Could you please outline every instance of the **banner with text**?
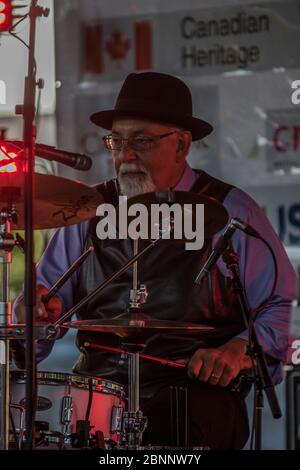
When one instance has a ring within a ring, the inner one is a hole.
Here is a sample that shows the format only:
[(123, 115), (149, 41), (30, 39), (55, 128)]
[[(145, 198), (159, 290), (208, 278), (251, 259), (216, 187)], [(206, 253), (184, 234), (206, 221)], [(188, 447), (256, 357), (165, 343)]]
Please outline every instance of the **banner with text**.
[(239, 70), (249, 71), (264, 70), (281, 67), (293, 68), (298, 65), (300, 53), (300, 5), (298, 0), (288, 0), (282, 2), (206, 8), (141, 16), (110, 18), (88, 23), (84, 26), (82, 39), (84, 62), (84, 75), (95, 75), (105, 78), (121, 78), (130, 71), (154, 69), (182, 75), (216, 74)]

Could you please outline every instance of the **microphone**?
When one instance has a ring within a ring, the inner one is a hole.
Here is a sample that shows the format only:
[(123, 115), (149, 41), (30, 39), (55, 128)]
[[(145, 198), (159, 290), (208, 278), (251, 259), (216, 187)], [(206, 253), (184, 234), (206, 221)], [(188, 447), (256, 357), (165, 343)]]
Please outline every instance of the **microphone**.
[[(86, 171), (90, 169), (92, 165), (92, 159), (88, 156), (81, 154), (60, 150), (52, 146), (41, 144), (35, 144), (35, 154), (47, 160), (54, 161), (58, 162), (71, 167), (77, 170)], [(12, 144), (20, 149), (22, 148), (22, 141), (5, 141), (5, 143)]]
[(59, 150), (54, 147), (41, 144), (35, 144), (35, 154), (47, 160), (54, 161), (58, 162), (71, 167), (77, 170), (86, 171), (90, 169), (92, 165), (92, 159), (86, 155), (70, 152)]
[(249, 225), (246, 224), (237, 218), (232, 218), (228, 226), (223, 234), (219, 239), (210, 255), (194, 281), (197, 284), (201, 284), (201, 283), (209, 273), (214, 264), (218, 261), (219, 258), (224, 252), (227, 248), (230, 240), (236, 229), (239, 229), (252, 236), (256, 238), (262, 238), (257, 231)]
[(252, 227), (251, 226), (244, 223), (244, 222), (237, 218), (235, 218), (231, 220), (231, 223), (237, 228), (243, 231), (249, 235), (254, 237), (257, 238), (261, 238), (260, 234)]

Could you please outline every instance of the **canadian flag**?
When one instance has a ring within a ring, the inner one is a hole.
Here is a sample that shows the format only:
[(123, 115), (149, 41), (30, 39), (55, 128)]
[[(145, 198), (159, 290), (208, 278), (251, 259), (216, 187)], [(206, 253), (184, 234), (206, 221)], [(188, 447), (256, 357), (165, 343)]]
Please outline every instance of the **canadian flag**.
[(152, 68), (152, 24), (148, 19), (143, 21), (139, 21), (134, 23), (135, 49), (135, 62), (136, 70), (143, 70)]
[(106, 64), (108, 59), (108, 61), (115, 64), (120, 71), (122, 70), (122, 64), (130, 59), (130, 62), (137, 71), (151, 69), (153, 65), (152, 56), (153, 58), (153, 34), (152, 21), (148, 20), (141, 20), (132, 22), (131, 34), (126, 35), (122, 30), (122, 23), (107, 34), (104, 22), (100, 23), (84, 26), (83, 40), (84, 46), (84, 73), (91, 75), (98, 75), (110, 73)]

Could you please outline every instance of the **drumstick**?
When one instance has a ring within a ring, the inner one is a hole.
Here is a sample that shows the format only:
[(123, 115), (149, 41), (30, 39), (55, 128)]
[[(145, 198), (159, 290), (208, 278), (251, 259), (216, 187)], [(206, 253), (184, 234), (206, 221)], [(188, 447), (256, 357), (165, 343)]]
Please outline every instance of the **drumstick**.
[(90, 254), (94, 251), (94, 247), (92, 246), (82, 254), (59, 279), (48, 292), (46, 295), (42, 296), (41, 300), (45, 304), (51, 299), (62, 286), (73, 274), (81, 265)]
[[(176, 362), (147, 355), (140, 354), (139, 357), (145, 360), (148, 360), (172, 367), (182, 368), (186, 368), (186, 364)], [(127, 353), (123, 349), (95, 344), (93, 343), (85, 342), (84, 345), (85, 347), (95, 349), (118, 353)]]

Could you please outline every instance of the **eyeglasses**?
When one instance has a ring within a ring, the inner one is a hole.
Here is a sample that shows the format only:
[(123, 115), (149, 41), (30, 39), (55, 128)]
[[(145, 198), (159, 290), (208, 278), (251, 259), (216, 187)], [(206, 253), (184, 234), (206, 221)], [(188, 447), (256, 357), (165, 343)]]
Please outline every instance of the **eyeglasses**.
[(148, 150), (154, 147), (156, 143), (160, 140), (177, 132), (178, 131), (172, 131), (167, 133), (155, 136), (148, 136), (138, 135), (131, 137), (127, 138), (123, 138), (119, 136), (115, 136), (111, 134), (103, 137), (103, 141), (106, 148), (110, 150), (121, 150), (123, 146), (124, 142), (127, 142), (127, 146), (136, 151)]

